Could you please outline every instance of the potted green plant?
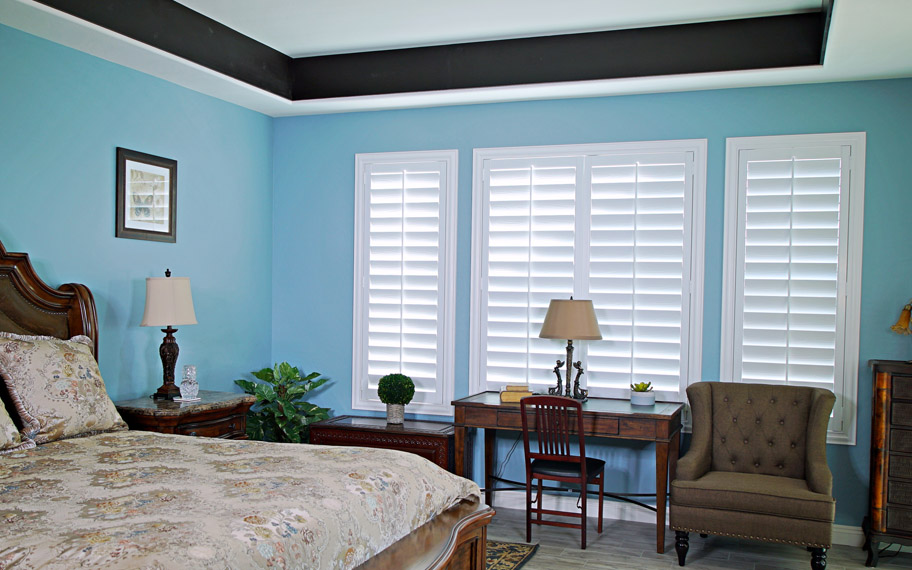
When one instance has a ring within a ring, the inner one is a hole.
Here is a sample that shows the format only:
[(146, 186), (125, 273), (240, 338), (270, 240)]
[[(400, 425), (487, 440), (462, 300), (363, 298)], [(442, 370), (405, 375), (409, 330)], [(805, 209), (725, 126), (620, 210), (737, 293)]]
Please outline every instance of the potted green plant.
[(631, 389), (630, 396), (631, 405), (650, 406), (655, 405), (655, 394), (651, 382), (637, 382), (639, 383), (629, 385)]
[(415, 391), (415, 385), (411, 378), (405, 375), (398, 373), (386, 375), (379, 380), (378, 389), (378, 395), (380, 400), (387, 405), (387, 422), (391, 424), (403, 424), (404, 406), (408, 404), (412, 399)]
[(264, 368), (251, 374), (261, 382), (239, 379), (234, 382), (246, 392), (256, 396), (257, 401), (247, 414), (247, 434), (251, 439), (265, 441), (305, 443), (309, 440), (309, 424), (329, 418), (329, 409), (320, 407), (303, 400), (304, 395), (328, 382), (330, 378), (320, 377), (320, 373), (315, 372), (302, 376), (298, 368), (283, 361), (272, 368)]

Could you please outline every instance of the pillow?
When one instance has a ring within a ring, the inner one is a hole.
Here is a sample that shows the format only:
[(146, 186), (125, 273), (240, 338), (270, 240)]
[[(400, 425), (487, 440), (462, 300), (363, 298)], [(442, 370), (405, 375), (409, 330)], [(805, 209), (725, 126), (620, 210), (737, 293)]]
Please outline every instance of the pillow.
[(22, 440), (19, 432), (5, 408), (0, 404), (0, 455), (9, 453), (23, 449), (34, 447), (35, 443), (30, 439)]
[(39, 444), (84, 434), (127, 428), (107, 393), (95, 359), (90, 349), (91, 339), (81, 335), (68, 340), (45, 336), (26, 336), (0, 332), (0, 373), (23, 424), (22, 435)]

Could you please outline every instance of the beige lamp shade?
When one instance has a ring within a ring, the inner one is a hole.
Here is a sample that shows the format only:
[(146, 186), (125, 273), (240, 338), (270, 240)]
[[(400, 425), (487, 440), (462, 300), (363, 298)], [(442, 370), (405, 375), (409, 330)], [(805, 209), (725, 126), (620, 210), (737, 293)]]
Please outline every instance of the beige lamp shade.
[(552, 299), (550, 303), (539, 337), (543, 338), (577, 340), (602, 340), (593, 305), (591, 300), (564, 300)]
[(146, 279), (146, 298), (144, 315), (140, 326), (173, 326), (197, 324), (193, 304), (189, 277), (155, 277)]

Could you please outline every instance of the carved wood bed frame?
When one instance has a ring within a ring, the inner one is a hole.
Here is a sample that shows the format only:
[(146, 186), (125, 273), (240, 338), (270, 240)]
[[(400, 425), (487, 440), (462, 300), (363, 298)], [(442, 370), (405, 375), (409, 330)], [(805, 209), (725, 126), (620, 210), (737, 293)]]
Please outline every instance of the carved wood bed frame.
[[(29, 335), (44, 335), (67, 339), (80, 334), (92, 338), (96, 359), (98, 354), (98, 326), (94, 300), (89, 288), (80, 284), (64, 284), (55, 290), (39, 278), (26, 253), (8, 253), (0, 242), (0, 331)], [(495, 513), (492, 509), (476, 500), (462, 502), (445, 511), (360, 566), (364, 570), (377, 570), (394, 568), (406, 570), (430, 569), (437, 570), (485, 570), (486, 527)], [(0, 395), (8, 410), (12, 409), (4, 383), (0, 381)], [(11, 414), (14, 420), (18, 420), (17, 414)]]

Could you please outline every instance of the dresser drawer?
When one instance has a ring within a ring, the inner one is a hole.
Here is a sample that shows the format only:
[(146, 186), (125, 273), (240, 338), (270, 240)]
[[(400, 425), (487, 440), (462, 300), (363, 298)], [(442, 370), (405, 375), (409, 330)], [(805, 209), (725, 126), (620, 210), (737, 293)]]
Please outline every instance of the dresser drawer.
[(893, 455), (890, 457), (889, 470), (889, 475), (891, 478), (898, 477), (904, 478), (912, 480), (912, 457), (900, 455)]
[(892, 382), (892, 397), (895, 399), (899, 399), (912, 400), (912, 377), (906, 376), (894, 376)]
[(912, 509), (892, 507), (887, 507), (887, 532), (896, 532), (912, 534)]
[(912, 427), (912, 403), (906, 402), (894, 402), (891, 408), (891, 423), (895, 426), (905, 426)]
[(189, 423), (178, 425), (175, 430), (177, 434), (204, 437), (213, 437), (228, 438), (240, 436), (244, 434), (246, 427), (246, 417), (242, 415), (232, 415), (227, 417), (206, 421)]
[(890, 441), (889, 450), (895, 452), (899, 452), (912, 453), (912, 431), (901, 429), (890, 429)]
[(912, 508), (912, 482), (908, 482), (896, 480), (890, 480), (888, 483), (887, 499), (890, 504), (906, 505)]

